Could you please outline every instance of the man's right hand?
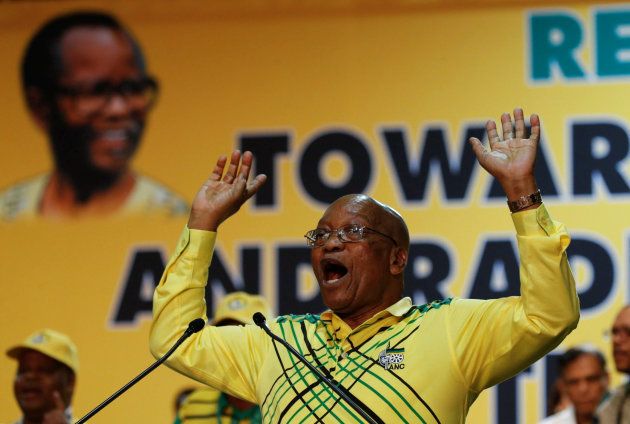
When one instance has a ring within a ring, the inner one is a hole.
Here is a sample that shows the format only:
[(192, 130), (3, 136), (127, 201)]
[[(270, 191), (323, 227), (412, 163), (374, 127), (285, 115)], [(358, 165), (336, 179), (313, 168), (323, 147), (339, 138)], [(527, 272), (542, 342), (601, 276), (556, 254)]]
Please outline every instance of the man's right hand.
[(217, 231), (219, 225), (228, 218), (239, 210), (242, 205), (259, 190), (266, 180), (266, 176), (262, 174), (258, 175), (252, 180), (248, 181), (253, 159), (252, 153), (247, 151), (241, 155), (240, 151), (234, 151), (231, 155), (230, 162), (223, 176), (227, 161), (227, 156), (220, 156), (212, 173), (202, 186), (194, 199), (188, 223), (188, 228), (212, 231)]

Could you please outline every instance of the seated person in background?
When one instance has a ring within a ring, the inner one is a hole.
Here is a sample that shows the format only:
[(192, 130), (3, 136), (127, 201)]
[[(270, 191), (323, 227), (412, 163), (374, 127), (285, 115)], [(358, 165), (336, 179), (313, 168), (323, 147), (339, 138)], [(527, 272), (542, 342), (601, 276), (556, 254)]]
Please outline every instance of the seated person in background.
[(606, 367), (606, 362), (602, 353), (598, 351), (579, 348), (572, 348), (565, 352), (558, 360), (558, 367), (562, 389), (567, 395), (571, 403), (571, 406), (541, 421), (541, 424), (588, 424), (592, 423), (597, 408), (607, 394), (609, 382), (609, 377)]
[[(196, 390), (189, 394), (183, 402), (174, 424), (183, 424), (228, 423), (232, 424), (247, 423), (262, 423), (260, 409), (257, 405), (209, 387), (205, 387)], [(233, 292), (222, 298), (218, 305), (212, 324), (218, 326), (253, 324), (252, 315), (258, 311), (267, 317), (270, 317), (270, 308), (265, 299), (258, 295), (253, 295), (243, 292)]]
[(13, 347), (6, 352), (8, 356), (18, 361), (18, 366), (14, 383), (14, 395), (24, 417), (15, 424), (68, 424), (72, 422), (72, 416), (71, 403), (76, 383), (76, 375), (78, 371), (78, 359), (77, 350), (73, 342), (65, 335), (50, 329), (44, 329), (29, 336), (23, 343)]

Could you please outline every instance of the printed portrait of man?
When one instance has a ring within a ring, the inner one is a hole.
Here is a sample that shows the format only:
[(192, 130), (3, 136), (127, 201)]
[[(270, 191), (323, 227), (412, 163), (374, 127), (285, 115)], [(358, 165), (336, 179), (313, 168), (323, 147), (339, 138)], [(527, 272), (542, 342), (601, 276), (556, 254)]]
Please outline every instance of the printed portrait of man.
[(158, 82), (148, 71), (141, 47), (129, 31), (113, 15), (97, 12), (73, 12), (52, 18), (36, 32), (28, 43), (21, 65), (22, 88), (26, 104), (34, 121), (47, 137), (54, 164), (52, 170), (17, 183), (0, 191), (0, 220), (11, 221), (27, 218), (73, 219), (91, 216), (150, 214), (177, 216), (188, 212), (187, 202), (161, 183), (132, 169), (131, 162), (138, 149), (146, 122), (159, 92)]

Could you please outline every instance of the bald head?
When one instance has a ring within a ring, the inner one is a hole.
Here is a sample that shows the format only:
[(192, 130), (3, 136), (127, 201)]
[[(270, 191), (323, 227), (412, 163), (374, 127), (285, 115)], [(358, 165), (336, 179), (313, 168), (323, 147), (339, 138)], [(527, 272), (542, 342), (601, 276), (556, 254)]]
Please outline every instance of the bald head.
[(327, 210), (343, 206), (352, 206), (356, 211), (357, 215), (362, 215), (370, 224), (370, 226), (392, 237), (398, 245), (408, 251), (410, 241), (408, 228), (402, 216), (393, 208), (369, 196), (362, 194), (350, 194), (341, 197), (332, 203)]

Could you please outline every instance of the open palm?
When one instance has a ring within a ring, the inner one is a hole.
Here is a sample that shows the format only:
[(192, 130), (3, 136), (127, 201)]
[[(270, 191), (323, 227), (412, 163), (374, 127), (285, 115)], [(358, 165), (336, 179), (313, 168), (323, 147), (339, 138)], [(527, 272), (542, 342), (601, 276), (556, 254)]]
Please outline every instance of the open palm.
[(481, 166), (485, 169), (499, 181), (509, 197), (513, 188), (517, 186), (527, 186), (524, 190), (530, 190), (531, 184), (535, 185), (534, 176), (534, 170), (537, 148), (540, 136), (540, 121), (537, 115), (533, 114), (530, 119), (531, 129), (531, 135), (526, 139), (526, 128), (522, 109), (516, 108), (514, 112), (514, 126), (508, 113), (504, 113), (501, 117), (503, 140), (499, 136), (495, 122), (490, 120), (486, 124), (486, 129), (488, 134), (489, 148), (485, 147), (478, 138), (471, 138), (473, 149)]
[(188, 224), (189, 228), (216, 231), (220, 224), (239, 210), (244, 203), (257, 192), (266, 180), (266, 176), (262, 174), (248, 181), (253, 161), (253, 156), (250, 151), (243, 154), (235, 150), (230, 157), (230, 161), (226, 171), (227, 157), (223, 156), (219, 157), (214, 169), (208, 179), (204, 182), (193, 201), (190, 219)]

